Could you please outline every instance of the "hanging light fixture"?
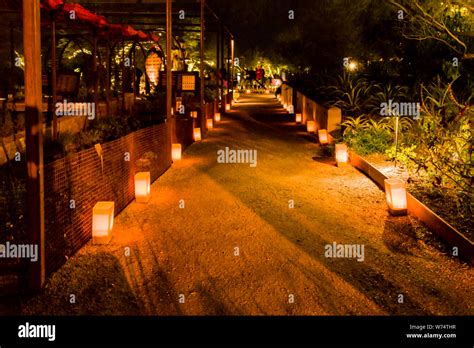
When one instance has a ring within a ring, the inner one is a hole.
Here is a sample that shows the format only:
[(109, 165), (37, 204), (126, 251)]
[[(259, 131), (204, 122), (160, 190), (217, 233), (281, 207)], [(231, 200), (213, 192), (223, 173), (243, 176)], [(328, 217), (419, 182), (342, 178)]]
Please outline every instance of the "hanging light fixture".
[(149, 52), (145, 62), (146, 72), (148, 78), (153, 85), (158, 85), (159, 79), (159, 72), (161, 69), (162, 64), (162, 60), (158, 54), (156, 47), (152, 47)]

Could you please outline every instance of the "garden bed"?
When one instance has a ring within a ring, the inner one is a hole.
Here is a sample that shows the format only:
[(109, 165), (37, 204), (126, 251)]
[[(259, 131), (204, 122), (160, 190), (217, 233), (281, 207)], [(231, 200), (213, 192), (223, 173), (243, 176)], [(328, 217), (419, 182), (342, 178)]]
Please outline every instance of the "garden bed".
[(393, 161), (389, 161), (385, 155), (381, 154), (373, 154), (365, 156), (366, 160), (372, 164), (385, 175), (388, 177), (400, 177), (408, 182), (407, 191), (419, 200), (425, 204), (436, 213), (470, 240), (474, 242), (474, 234), (472, 217), (463, 215), (458, 209), (455, 199), (456, 191), (447, 189), (433, 189), (433, 186), (428, 184), (415, 175), (410, 174), (399, 166), (395, 167)]

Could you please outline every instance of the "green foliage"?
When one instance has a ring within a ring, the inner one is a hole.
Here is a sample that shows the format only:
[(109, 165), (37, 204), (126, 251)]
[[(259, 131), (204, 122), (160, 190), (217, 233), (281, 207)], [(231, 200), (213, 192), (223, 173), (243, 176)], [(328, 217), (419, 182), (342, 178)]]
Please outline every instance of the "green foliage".
[(406, 170), (412, 171), (416, 169), (416, 167), (413, 162), (413, 159), (416, 159), (416, 145), (400, 146), (399, 145), (395, 152), (395, 145), (390, 146), (385, 152), (385, 153), (389, 160), (395, 161), (396, 159), (396, 163), (401, 165), (402, 167), (408, 169)]
[(73, 133), (68, 131), (64, 132), (60, 132), (58, 140), (53, 141), (50, 137), (46, 137), (44, 145), (45, 161), (47, 163), (71, 154), (91, 147), (98, 143), (102, 143), (114, 140), (126, 135), (129, 133), (147, 125), (140, 121), (137, 117), (131, 116), (110, 116), (92, 120), (94, 121), (89, 122), (86, 129), (78, 133)]
[(63, 149), (64, 154), (67, 154), (75, 151), (76, 147), (77, 135), (69, 131), (65, 131), (67, 132), (61, 132), (58, 138), (58, 143), (60, 144), (62, 151)]
[(96, 144), (101, 142), (101, 134), (100, 130), (92, 129), (87, 131), (82, 132), (78, 135), (79, 139), (80, 149), (85, 149), (93, 146)]
[(389, 99), (395, 102), (401, 102), (405, 101), (409, 99), (409, 89), (405, 86), (394, 85), (390, 83), (372, 83), (372, 94), (369, 98), (368, 103), (368, 107), (371, 114), (380, 115), (381, 113), (381, 103), (388, 103)]
[(373, 153), (382, 153), (386, 151), (392, 140), (392, 136), (388, 126), (387, 119), (381, 119), (377, 121), (369, 119), (364, 116), (360, 116), (356, 118), (350, 117), (345, 120), (341, 125), (344, 129), (343, 134), (343, 138), (350, 148), (351, 148), (360, 155), (365, 155)]
[(371, 92), (371, 86), (365, 78), (357, 77), (354, 75), (345, 73), (342, 75), (338, 76), (333, 85), (328, 88), (332, 105), (341, 108), (346, 114), (351, 116), (364, 113), (368, 103)]
[(91, 124), (91, 129), (99, 132), (101, 140), (104, 142), (110, 141), (118, 138), (127, 134), (127, 128), (126, 117), (107, 117), (103, 118), (97, 119)]
[(365, 116), (361, 115), (361, 116), (355, 118), (353, 117), (349, 117), (343, 122), (339, 125), (344, 128), (343, 135), (344, 136), (361, 131), (365, 129), (366, 129), (368, 120)]
[(423, 101), (421, 111), (421, 119), (413, 126), (413, 135), (417, 140), (416, 155), (409, 158), (416, 165), (419, 172), (429, 182), (437, 188), (450, 188), (458, 191), (459, 207), (466, 212), (472, 213), (473, 177), (472, 121), (474, 117), (474, 107), (468, 103), (459, 103), (452, 92), (452, 84), (445, 85), (439, 80), (427, 87), (422, 85)]

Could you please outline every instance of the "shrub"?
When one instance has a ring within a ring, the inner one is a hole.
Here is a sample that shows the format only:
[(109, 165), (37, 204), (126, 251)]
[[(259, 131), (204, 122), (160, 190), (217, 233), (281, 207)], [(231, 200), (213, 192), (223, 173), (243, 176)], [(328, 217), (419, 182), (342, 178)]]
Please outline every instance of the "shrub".
[(378, 121), (366, 118), (365, 116), (360, 116), (356, 118), (350, 117), (345, 120), (341, 125), (344, 129), (343, 134), (343, 138), (350, 148), (351, 148), (360, 155), (365, 155), (373, 153), (384, 153), (390, 145), (392, 141), (392, 137), (387, 119), (383, 118)]
[(371, 86), (365, 78), (357, 78), (350, 74), (344, 73), (335, 80), (333, 85), (328, 88), (329, 100), (329, 104), (340, 108), (349, 115), (356, 115), (364, 112), (368, 105), (369, 97), (371, 94)]
[(415, 165), (420, 176), (424, 177), (425, 181), (430, 183), (435, 187), (442, 189), (451, 188), (457, 192), (458, 202), (458, 208), (465, 214), (472, 214), (473, 173), (472, 121), (474, 117), (474, 107), (467, 101), (460, 103), (455, 97), (452, 91), (452, 83), (444, 86), (438, 78), (437, 82), (428, 87), (422, 85), (421, 89), (423, 97), (421, 108), (421, 118), (413, 127), (413, 138), (417, 140), (413, 155), (408, 158)]

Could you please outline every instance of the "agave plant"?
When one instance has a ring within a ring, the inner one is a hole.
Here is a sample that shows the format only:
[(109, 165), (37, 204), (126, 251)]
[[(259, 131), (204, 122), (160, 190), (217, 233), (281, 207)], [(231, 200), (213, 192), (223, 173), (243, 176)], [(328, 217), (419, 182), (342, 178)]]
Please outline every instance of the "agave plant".
[(347, 117), (345, 121), (340, 124), (340, 127), (344, 129), (343, 132), (343, 136), (344, 136), (351, 133), (355, 133), (359, 131), (367, 128), (368, 120), (365, 115), (361, 115), (357, 117)]
[(375, 114), (380, 115), (381, 111), (381, 104), (386, 103), (390, 100), (395, 101), (404, 101), (409, 99), (409, 92), (408, 88), (404, 86), (395, 85), (389, 84), (374, 84), (373, 87), (374, 93), (369, 99), (367, 104), (370, 110), (371, 114)]
[(337, 78), (334, 85), (330, 86), (328, 89), (331, 96), (332, 105), (340, 108), (350, 115), (354, 115), (363, 113), (366, 107), (371, 90), (371, 86), (365, 78), (357, 78), (351, 75), (345, 73)]

